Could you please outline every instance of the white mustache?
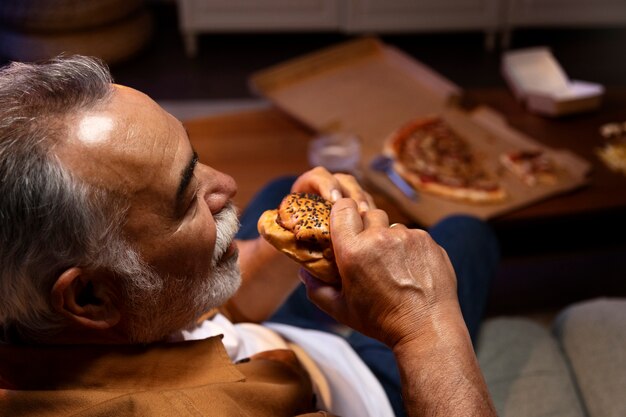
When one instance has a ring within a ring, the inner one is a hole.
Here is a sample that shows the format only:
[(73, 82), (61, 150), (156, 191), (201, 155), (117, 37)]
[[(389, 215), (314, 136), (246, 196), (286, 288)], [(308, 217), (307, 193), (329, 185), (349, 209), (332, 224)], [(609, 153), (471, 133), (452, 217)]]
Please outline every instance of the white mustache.
[(221, 210), (221, 211), (214, 216), (214, 218), (216, 225), (216, 240), (215, 247), (212, 259), (212, 266), (215, 267), (220, 261), (222, 257), (226, 252), (234, 239), (240, 225), (236, 208), (230, 203)]

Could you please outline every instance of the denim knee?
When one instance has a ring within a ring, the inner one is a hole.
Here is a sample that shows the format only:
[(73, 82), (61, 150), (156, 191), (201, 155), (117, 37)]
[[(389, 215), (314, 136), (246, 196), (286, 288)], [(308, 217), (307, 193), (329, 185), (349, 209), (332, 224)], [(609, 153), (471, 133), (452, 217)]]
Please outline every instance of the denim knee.
[(448, 250), (447, 246), (455, 246), (481, 252), (484, 259), (495, 265), (499, 261), (500, 255), (500, 246), (494, 231), (490, 225), (485, 221), (473, 216), (460, 214), (450, 216), (445, 218), (433, 226), (429, 231), (431, 235), (444, 249)]

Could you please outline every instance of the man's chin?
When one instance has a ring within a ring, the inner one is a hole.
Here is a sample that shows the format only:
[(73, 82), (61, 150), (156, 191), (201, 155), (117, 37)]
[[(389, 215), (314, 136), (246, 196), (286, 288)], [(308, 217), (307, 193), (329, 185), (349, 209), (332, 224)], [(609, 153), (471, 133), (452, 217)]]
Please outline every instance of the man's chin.
[[(236, 249), (232, 255), (219, 262), (209, 275), (201, 279), (188, 277), (168, 278), (170, 287), (163, 290), (158, 295), (154, 295), (158, 301), (146, 308), (136, 310), (132, 320), (131, 338), (134, 343), (142, 343), (153, 342), (197, 324), (197, 320), (210, 311), (222, 305), (235, 294), (241, 283), (241, 277)], [(178, 283), (174, 287), (170, 286), (174, 283)]]
[(236, 246), (235, 244), (233, 253), (229, 256), (223, 258), (213, 270), (210, 279), (205, 282), (198, 290), (198, 299), (203, 299), (206, 309), (216, 308), (222, 305), (236, 293), (241, 283), (241, 273), (240, 273)]

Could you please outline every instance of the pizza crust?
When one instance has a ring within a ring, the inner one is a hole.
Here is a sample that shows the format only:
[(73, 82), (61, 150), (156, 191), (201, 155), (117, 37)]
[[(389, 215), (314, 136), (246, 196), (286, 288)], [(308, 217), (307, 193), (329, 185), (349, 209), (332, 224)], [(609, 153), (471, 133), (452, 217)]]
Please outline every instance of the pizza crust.
[(546, 155), (544, 151), (537, 150), (531, 151), (514, 151), (501, 154), (500, 159), (501, 164), (523, 182), (527, 185), (532, 187), (539, 184), (550, 185), (557, 183), (557, 175), (556, 168), (553, 161)]
[[(413, 120), (403, 126), (389, 136), (384, 144), (383, 153), (394, 160), (393, 169), (417, 190), (454, 200), (476, 203), (495, 203), (500, 202), (505, 199), (507, 195), (505, 190), (499, 185), (492, 189), (482, 189), (477, 187), (465, 186), (452, 186), (439, 181), (431, 176), (428, 181), (424, 181), (420, 173), (413, 169), (407, 167), (402, 161), (402, 154), (403, 147), (413, 134), (421, 129), (425, 129), (429, 125), (437, 123), (444, 123), (438, 116), (431, 116)], [(452, 135), (459, 136), (448, 128)], [(418, 161), (415, 165), (420, 165)], [(473, 164), (478, 164), (474, 160)]]
[(400, 175), (416, 189), (443, 197), (455, 200), (460, 200), (477, 203), (490, 203), (499, 202), (505, 199), (507, 195), (505, 191), (501, 188), (494, 190), (483, 190), (460, 187), (452, 187), (444, 184), (433, 182), (425, 182), (420, 179), (419, 176), (410, 171), (405, 169), (400, 163), (394, 163), (394, 169)]

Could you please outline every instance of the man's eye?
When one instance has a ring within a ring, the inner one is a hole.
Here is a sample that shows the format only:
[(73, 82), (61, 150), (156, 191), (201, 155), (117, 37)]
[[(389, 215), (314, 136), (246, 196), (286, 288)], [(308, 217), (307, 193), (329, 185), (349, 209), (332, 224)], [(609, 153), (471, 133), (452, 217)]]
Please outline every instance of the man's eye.
[(180, 205), (181, 215), (186, 216), (190, 215), (190, 213), (196, 206), (197, 199), (198, 195), (197, 190), (194, 190), (193, 194), (186, 198), (184, 202)]
[(190, 214), (188, 213), (194, 214), (197, 207), (198, 195), (197, 193), (194, 193), (191, 198), (187, 206), (186, 213)]
[(201, 193), (201, 187), (198, 183), (195, 188), (188, 205), (186, 211), (188, 213), (193, 212), (190, 214), (194, 214), (198, 207), (198, 203)]

